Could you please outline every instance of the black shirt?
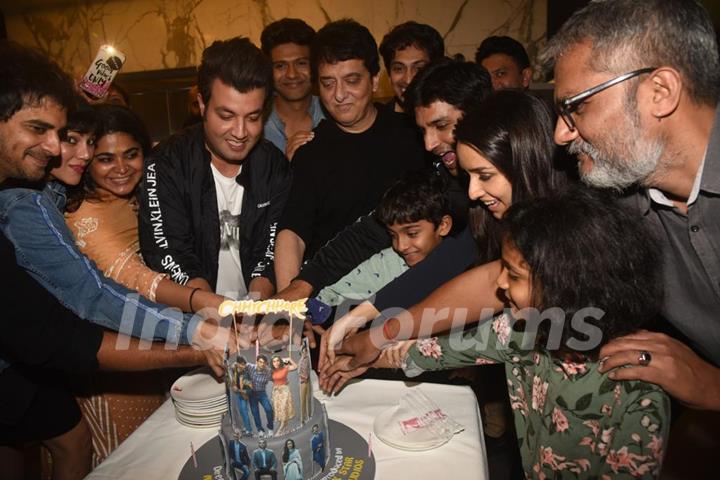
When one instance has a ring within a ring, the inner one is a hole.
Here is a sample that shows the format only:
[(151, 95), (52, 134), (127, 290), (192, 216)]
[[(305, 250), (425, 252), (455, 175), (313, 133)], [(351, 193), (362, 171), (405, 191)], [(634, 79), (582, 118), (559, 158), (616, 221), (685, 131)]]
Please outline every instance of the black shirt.
[(305, 242), (305, 258), (310, 258), (342, 229), (375, 208), (385, 190), (406, 172), (425, 168), (425, 155), (416, 130), (410, 126), (404, 116), (377, 105), (377, 118), (370, 128), (360, 133), (348, 133), (342, 130), (331, 120), (323, 120), (315, 130), (315, 138), (297, 151), (292, 163), (293, 183), (289, 197), (279, 225), (279, 230), (290, 229)]
[(102, 339), (102, 328), (77, 317), (74, 313), (62, 306), (56, 299), (17, 264), (13, 245), (0, 232), (0, 290), (3, 299), (2, 332), (0, 339), (0, 357), (13, 366), (0, 371), (0, 424), (13, 424), (24, 412), (32, 400), (38, 388), (35, 382), (21, 374), (22, 367), (39, 367), (47, 370), (48, 379), (52, 378), (56, 371), (80, 373), (94, 371), (98, 366), (97, 355)]

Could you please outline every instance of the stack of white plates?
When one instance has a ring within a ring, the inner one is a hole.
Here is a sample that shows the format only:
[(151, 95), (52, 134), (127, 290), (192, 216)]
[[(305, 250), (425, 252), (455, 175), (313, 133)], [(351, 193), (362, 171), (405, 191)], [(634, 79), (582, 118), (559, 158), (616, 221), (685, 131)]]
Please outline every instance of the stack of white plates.
[(192, 371), (179, 378), (173, 385), (170, 391), (174, 406), (177, 420), (183, 425), (196, 428), (214, 428), (220, 425), (223, 414), (227, 412), (228, 406), (225, 384), (217, 380), (206, 367)]

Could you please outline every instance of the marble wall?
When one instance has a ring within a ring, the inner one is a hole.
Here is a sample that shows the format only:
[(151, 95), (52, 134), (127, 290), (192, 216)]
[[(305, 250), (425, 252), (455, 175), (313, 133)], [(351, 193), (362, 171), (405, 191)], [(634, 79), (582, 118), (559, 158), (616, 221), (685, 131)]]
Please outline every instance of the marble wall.
[[(215, 40), (243, 34), (258, 44), (263, 27), (274, 20), (288, 16), (301, 18), (317, 29), (330, 20), (351, 17), (367, 26), (379, 42), (384, 34), (394, 25), (410, 19), (433, 25), (444, 36), (448, 54), (462, 53), (471, 60), (480, 41), (488, 35), (510, 35), (525, 43), (532, 57), (545, 40), (547, 0), (185, 0), (96, 0), (47, 2), (35, 0), (5, 11), (8, 37), (21, 43), (37, 46), (55, 59), (67, 70), (78, 76), (84, 72), (101, 44), (109, 42), (127, 54), (127, 61), (122, 72), (129, 72), (193, 66), (197, 64), (203, 49)], [(383, 89), (390, 94), (386, 83)]]

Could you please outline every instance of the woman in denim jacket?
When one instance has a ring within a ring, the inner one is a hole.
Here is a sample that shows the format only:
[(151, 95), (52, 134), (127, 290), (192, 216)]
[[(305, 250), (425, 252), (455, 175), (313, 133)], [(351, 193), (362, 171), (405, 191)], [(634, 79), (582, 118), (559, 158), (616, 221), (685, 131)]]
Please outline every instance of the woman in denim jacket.
[[(90, 107), (82, 107), (69, 115), (67, 127), (61, 132), (61, 154), (50, 173), (49, 181), (42, 191), (31, 188), (8, 188), (0, 191), (0, 230), (13, 243), (18, 264), (58, 299), (65, 306), (81, 317), (111, 330), (149, 340), (165, 340), (172, 343), (191, 344), (202, 318), (181, 312), (150, 301), (104, 276), (89, 259), (80, 253), (63, 217), (66, 200), (66, 185), (76, 185), (80, 180), (85, 167), (91, 160), (94, 150), (95, 113)], [(224, 299), (210, 292), (196, 291), (192, 298), (195, 312), (206, 306), (215, 307)], [(174, 305), (191, 312), (189, 304), (191, 289), (186, 289), (185, 304)], [(0, 370), (8, 364), (0, 358)]]

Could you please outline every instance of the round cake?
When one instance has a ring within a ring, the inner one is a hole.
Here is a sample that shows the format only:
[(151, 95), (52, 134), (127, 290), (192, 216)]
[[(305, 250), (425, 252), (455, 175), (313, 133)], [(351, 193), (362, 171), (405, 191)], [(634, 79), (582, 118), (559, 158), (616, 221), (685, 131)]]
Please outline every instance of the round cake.
[(287, 348), (272, 352), (260, 348), (240, 351), (228, 360), (226, 380), (229, 410), (223, 419), (220, 434), (225, 454), (226, 477), (238, 479), (257, 478), (296, 480), (319, 478), (325, 469), (329, 453), (329, 435), (327, 415), (323, 406), (312, 394), (311, 365), (306, 344), (293, 350)]
[[(212, 478), (218, 480), (331, 480), (371, 480), (375, 475), (374, 458), (364, 438), (346, 425), (328, 420), (324, 405), (313, 396), (312, 374), (308, 343), (305, 339), (301, 345), (286, 344), (283, 348), (273, 350), (256, 345), (253, 349), (239, 350), (225, 359), (226, 367), (225, 386), (228, 399), (228, 411), (222, 419), (219, 435), (200, 447), (182, 469), (179, 480)], [(307, 299), (297, 301), (271, 300), (259, 301), (245, 300), (224, 302), (219, 308), (220, 315), (263, 315), (276, 313), (283, 314), (299, 321), (295, 326), (300, 326), (305, 318)]]

